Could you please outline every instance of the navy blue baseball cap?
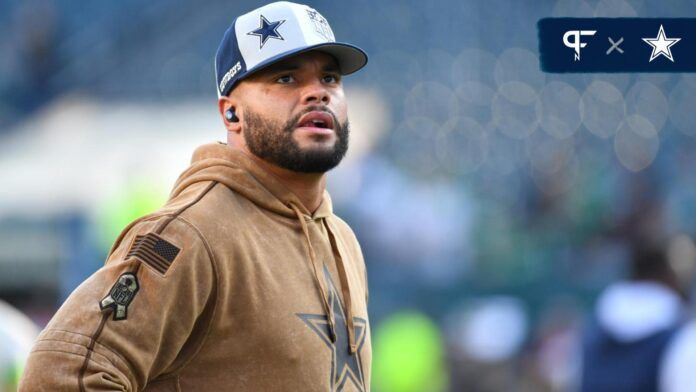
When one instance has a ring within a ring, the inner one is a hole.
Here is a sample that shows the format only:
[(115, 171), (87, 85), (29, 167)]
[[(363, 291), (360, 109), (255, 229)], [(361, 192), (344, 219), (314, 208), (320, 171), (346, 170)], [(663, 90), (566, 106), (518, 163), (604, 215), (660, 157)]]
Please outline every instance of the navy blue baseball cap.
[(236, 18), (225, 33), (216, 53), (215, 66), (218, 97), (228, 95), (238, 82), (256, 71), (285, 58), (310, 50), (321, 51), (333, 56), (336, 60), (341, 74), (346, 75), (361, 69), (367, 62), (367, 55), (363, 50), (351, 44), (336, 42), (333, 32), (326, 19), (314, 9), (305, 5), (281, 1), (263, 6)]

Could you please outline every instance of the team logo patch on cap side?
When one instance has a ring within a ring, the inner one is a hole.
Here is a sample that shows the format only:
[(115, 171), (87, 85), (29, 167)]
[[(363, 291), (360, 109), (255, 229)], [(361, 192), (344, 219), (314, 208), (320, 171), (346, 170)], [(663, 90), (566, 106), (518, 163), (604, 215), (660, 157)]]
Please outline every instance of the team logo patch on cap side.
[(134, 273), (128, 272), (121, 275), (110, 291), (108, 295), (100, 301), (99, 305), (101, 310), (112, 308), (114, 309), (113, 316), (113, 320), (122, 320), (127, 318), (127, 313), (128, 307), (134, 298), (139, 289), (139, 286), (137, 278)]
[(271, 38), (282, 40), (284, 39), (277, 30), (286, 20), (281, 20), (273, 22), (269, 22), (263, 15), (260, 15), (260, 26), (259, 28), (247, 33), (247, 35), (255, 35), (260, 37), (260, 44), (259, 49), (262, 49), (268, 39)]
[(179, 248), (154, 233), (149, 233), (145, 235), (137, 235), (126, 257), (136, 257), (163, 275), (167, 272), (171, 264), (180, 252)]

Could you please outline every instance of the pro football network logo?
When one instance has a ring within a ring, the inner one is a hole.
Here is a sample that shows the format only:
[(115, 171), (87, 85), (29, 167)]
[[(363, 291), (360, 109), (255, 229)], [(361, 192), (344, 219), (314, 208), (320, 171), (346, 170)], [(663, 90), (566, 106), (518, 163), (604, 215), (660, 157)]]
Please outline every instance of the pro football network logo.
[(566, 31), (563, 37), (563, 42), (565, 46), (569, 48), (574, 49), (575, 53), (574, 58), (575, 61), (579, 61), (581, 49), (587, 46), (587, 43), (581, 41), (581, 36), (593, 36), (596, 32), (596, 30), (570, 30)]
[(600, 72), (619, 73), (654, 72), (696, 73), (696, 18), (639, 18), (635, 17), (623, 18), (563, 18), (542, 18), (537, 22), (538, 30), (540, 67), (542, 71), (556, 73), (591, 73)]

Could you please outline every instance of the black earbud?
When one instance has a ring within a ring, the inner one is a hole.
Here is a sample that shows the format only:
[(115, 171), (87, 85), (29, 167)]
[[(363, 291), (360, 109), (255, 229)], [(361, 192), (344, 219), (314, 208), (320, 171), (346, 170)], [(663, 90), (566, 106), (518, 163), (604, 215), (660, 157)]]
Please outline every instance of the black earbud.
[(225, 118), (230, 122), (238, 122), (239, 120), (234, 111), (234, 108), (231, 108), (225, 111)]

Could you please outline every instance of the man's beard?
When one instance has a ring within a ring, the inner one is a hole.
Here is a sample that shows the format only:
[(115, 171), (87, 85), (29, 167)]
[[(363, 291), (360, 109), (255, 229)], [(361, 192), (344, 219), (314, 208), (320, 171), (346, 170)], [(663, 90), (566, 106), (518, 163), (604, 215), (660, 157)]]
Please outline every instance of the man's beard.
[(292, 118), (283, 125), (265, 118), (247, 108), (244, 113), (244, 134), (247, 146), (252, 153), (261, 158), (276, 165), (292, 171), (304, 173), (324, 173), (337, 166), (346, 154), (348, 148), (349, 130), (349, 122), (340, 124), (332, 112), (327, 111), (333, 118), (337, 137), (334, 146), (330, 148), (310, 148), (302, 149), (293, 137), (293, 133), (301, 116), (312, 110), (325, 111), (317, 107), (312, 107)]

